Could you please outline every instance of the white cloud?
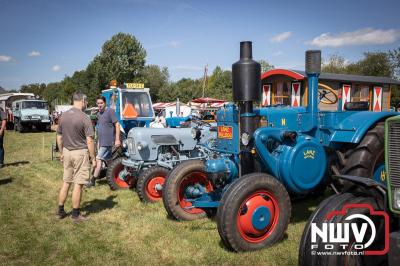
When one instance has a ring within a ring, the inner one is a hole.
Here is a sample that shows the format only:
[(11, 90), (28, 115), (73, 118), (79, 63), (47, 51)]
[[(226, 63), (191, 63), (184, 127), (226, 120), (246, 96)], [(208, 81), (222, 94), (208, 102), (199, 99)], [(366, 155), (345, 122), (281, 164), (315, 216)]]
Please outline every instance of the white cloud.
[(31, 57), (36, 57), (41, 55), (42, 54), (38, 51), (30, 51), (32, 52), (28, 53), (28, 56)]
[(58, 65), (54, 65), (51, 69), (52, 71), (56, 72), (60, 70), (62, 68)]
[(286, 31), (288, 32), (284, 32), (276, 35), (270, 38), (270, 42), (275, 43), (279, 43), (284, 41), (288, 39), (292, 34), (292, 32), (290, 31)]
[(279, 56), (283, 55), (283, 52), (281, 51), (276, 51), (278, 52), (274, 52), (273, 55), (274, 56)]
[(320, 47), (338, 47), (343, 46), (366, 45), (389, 44), (394, 42), (400, 38), (400, 29), (391, 29), (387, 30), (368, 28), (364, 28), (366, 29), (362, 29), (350, 32), (343, 32), (336, 34), (328, 33), (324, 33), (310, 41), (309, 44)]
[(11, 56), (4, 55), (0, 55), (0, 62), (9, 62), (13, 59), (12, 58)]
[(174, 41), (176, 40), (172, 41), (171, 41), (163, 43), (152, 45), (148, 46), (147, 50), (148, 49), (162, 48), (166, 47), (173, 48), (177, 48), (181, 46), (181, 42), (179, 41)]

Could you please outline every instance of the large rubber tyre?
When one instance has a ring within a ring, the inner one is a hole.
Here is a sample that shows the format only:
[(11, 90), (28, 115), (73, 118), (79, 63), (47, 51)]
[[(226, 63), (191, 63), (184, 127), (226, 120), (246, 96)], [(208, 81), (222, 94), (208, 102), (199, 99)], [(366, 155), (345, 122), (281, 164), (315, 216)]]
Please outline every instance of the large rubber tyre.
[[(233, 183), (224, 194), (217, 212), (217, 222), (219, 234), (224, 244), (227, 248), (236, 252), (249, 251), (256, 250), (273, 245), (283, 238), (289, 223), (291, 214), (291, 204), (289, 195), (285, 188), (278, 180), (271, 176), (263, 173), (253, 173), (244, 176)], [(270, 219), (266, 218), (268, 215)]]
[(363, 177), (372, 178), (375, 169), (378, 165), (384, 161), (384, 134), (385, 136), (384, 122), (378, 122), (373, 128), (369, 129), (359, 144), (353, 147), (350, 147), (345, 150), (341, 151), (337, 151), (338, 161), (337, 159), (336, 169), (339, 170), (339, 174), (348, 175), (358, 176)]
[(141, 172), (138, 178), (136, 189), (140, 199), (142, 202), (151, 203), (156, 202), (162, 200), (162, 189), (169, 172), (169, 170), (163, 167), (159, 166), (153, 166)]
[(187, 209), (186, 207), (190, 207), (192, 204), (186, 200), (186, 198), (184, 194), (187, 187), (198, 183), (204, 187), (208, 191), (212, 191), (213, 189), (211, 182), (206, 179), (204, 162), (200, 160), (191, 160), (180, 163), (169, 173), (163, 189), (163, 204), (169, 216), (177, 220), (184, 221), (189, 221), (207, 217), (206, 211), (198, 208)]
[[(333, 195), (322, 202), (312, 214), (307, 223), (303, 232), (300, 244), (299, 253), (299, 265), (304, 266), (310, 266), (329, 265), (334, 266), (349, 265), (386, 265), (387, 256), (365, 256), (357, 255), (353, 256), (337, 255), (324, 255), (312, 254), (312, 252), (326, 251), (319, 237), (317, 241), (318, 248), (311, 250), (311, 224), (315, 222), (320, 229), (328, 214), (335, 210), (341, 210), (345, 204), (370, 204), (375, 210), (379, 209), (376, 199), (367, 195), (356, 195), (352, 193), (343, 193), (345, 194)], [(374, 243), (374, 248), (381, 249), (384, 241), (384, 233), (382, 223), (378, 223), (378, 221), (373, 219), (374, 216), (370, 216), (376, 224), (376, 235), (378, 238)], [(336, 223), (341, 222), (350, 215), (359, 213), (367, 215), (370, 212), (366, 209), (351, 209), (344, 215), (338, 215), (333, 217), (330, 221)], [(343, 251), (342, 249), (335, 246), (335, 248), (328, 251), (337, 252)], [(355, 251), (351, 245), (347, 251)], [(350, 235), (350, 243), (354, 239), (353, 235)]]
[(129, 176), (127, 177), (127, 181), (122, 180), (119, 178), (119, 174), (124, 168), (123, 163), (122, 165), (122, 160), (126, 158), (123, 157), (119, 157), (114, 160), (108, 165), (106, 174), (106, 178), (111, 190), (117, 190), (133, 188), (136, 184), (136, 177), (134, 176)]

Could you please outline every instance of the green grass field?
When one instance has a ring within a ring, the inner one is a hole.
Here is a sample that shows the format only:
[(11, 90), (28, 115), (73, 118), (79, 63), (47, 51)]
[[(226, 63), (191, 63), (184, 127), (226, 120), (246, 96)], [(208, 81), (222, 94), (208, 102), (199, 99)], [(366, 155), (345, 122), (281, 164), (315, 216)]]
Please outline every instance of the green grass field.
[[(134, 191), (111, 191), (105, 181), (101, 181), (94, 189), (85, 190), (82, 201), (82, 208), (90, 217), (90, 221), (80, 224), (73, 224), (69, 217), (63, 220), (55, 220), (58, 191), (62, 182), (62, 170), (61, 163), (50, 159), (51, 144), (55, 139), (55, 133), (26, 133), (22, 134), (8, 131), (5, 137), (6, 161), (7, 166), (0, 171), (0, 264), (5, 265), (25, 264), (42, 265), (88, 264), (107, 265), (115, 264), (124, 265), (253, 265), (297, 265), (298, 247), (303, 228), (310, 214), (321, 199), (312, 199), (293, 203), (292, 218), (285, 239), (273, 247), (256, 252), (235, 254), (226, 250), (222, 244), (213, 220), (205, 219), (192, 222), (178, 222), (168, 219), (162, 203), (148, 205), (142, 204)], [(68, 213), (71, 209), (70, 197), (65, 206)]]

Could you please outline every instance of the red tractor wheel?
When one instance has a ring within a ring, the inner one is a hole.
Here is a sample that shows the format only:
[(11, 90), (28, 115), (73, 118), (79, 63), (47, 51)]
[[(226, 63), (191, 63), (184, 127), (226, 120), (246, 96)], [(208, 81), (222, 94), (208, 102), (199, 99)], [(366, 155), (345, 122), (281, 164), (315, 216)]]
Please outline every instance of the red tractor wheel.
[(204, 168), (204, 163), (200, 160), (193, 160), (184, 162), (175, 167), (170, 173), (165, 184), (163, 192), (163, 200), (164, 206), (169, 216), (177, 220), (182, 220), (186, 221), (199, 219), (207, 216), (207, 213), (203, 209), (193, 208), (191, 203), (187, 195), (187, 188), (195, 186), (200, 186), (202, 190), (209, 192), (213, 190), (211, 182), (207, 180)]
[(133, 176), (129, 174), (122, 177), (121, 174), (123, 173), (124, 167), (121, 161), (125, 158), (123, 157), (119, 157), (111, 162), (108, 166), (106, 175), (107, 181), (109, 185), (112, 190), (128, 189), (134, 187), (136, 183), (136, 178)]
[(169, 170), (163, 167), (155, 166), (145, 170), (139, 175), (137, 183), (137, 192), (141, 201), (150, 203), (152, 202), (156, 202), (162, 199), (162, 192), (164, 184), (169, 172)]
[(291, 211), (291, 205), (288, 193), (282, 184), (273, 177), (263, 173), (254, 173), (242, 177), (232, 184), (224, 194), (218, 209), (217, 218), (218, 230), (224, 244), (230, 249), (237, 252), (244, 251), (248, 251), (260, 249), (274, 244), (282, 239), (289, 223)]

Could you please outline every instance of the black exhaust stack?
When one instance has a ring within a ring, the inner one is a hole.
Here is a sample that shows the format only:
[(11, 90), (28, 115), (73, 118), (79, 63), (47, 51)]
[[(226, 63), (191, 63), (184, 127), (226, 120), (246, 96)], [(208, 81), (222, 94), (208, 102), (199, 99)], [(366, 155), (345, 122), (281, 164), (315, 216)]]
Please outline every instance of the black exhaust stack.
[[(252, 59), (252, 42), (248, 41), (240, 42), (240, 60), (232, 65), (233, 100), (238, 103), (240, 115), (240, 137), (242, 133), (248, 133), (251, 137), (256, 129), (255, 116), (253, 109), (253, 101), (261, 101), (261, 68), (260, 64)], [(241, 156), (242, 174), (250, 173), (254, 171), (254, 161), (251, 152), (252, 143), (251, 143), (246, 147), (241, 144)]]

